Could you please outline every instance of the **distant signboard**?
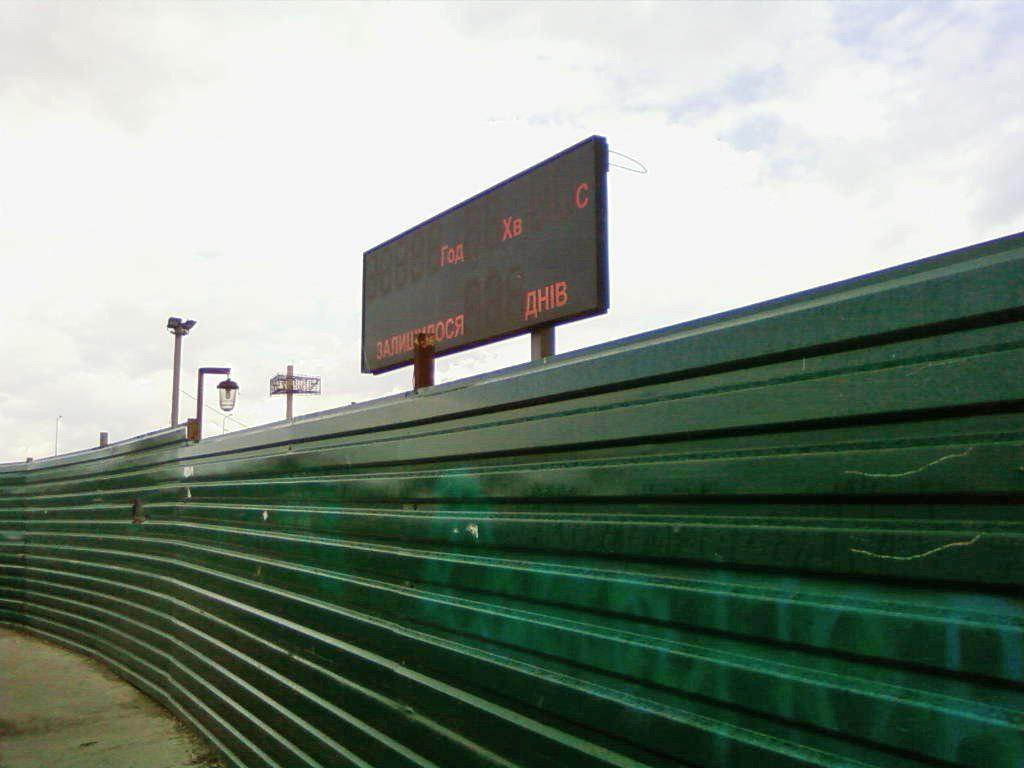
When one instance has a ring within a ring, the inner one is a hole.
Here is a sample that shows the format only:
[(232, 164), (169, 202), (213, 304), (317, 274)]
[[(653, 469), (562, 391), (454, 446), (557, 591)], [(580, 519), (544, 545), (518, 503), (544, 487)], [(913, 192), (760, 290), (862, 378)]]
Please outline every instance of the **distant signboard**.
[(362, 371), (379, 373), (411, 363), (417, 333), (433, 337), (437, 356), (447, 354), (550, 325), (603, 313), (608, 309), (606, 202), (607, 142), (596, 135), (450, 209), (363, 254)]
[(321, 394), (321, 377), (301, 375), (289, 373), (287, 374), (278, 374), (270, 379), (270, 395), (287, 394)]

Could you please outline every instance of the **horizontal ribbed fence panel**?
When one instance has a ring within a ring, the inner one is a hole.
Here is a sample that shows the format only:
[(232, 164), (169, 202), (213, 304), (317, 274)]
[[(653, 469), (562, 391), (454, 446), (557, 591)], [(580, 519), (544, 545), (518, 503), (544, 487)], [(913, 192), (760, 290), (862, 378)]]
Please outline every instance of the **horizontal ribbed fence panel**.
[(192, 443), (177, 428), (58, 458), (0, 466), (0, 618), (91, 654), (196, 725), (235, 766), (974, 766), (1018, 768), (1024, 764), (1024, 521), (1024, 234), (839, 284), (482, 377)]

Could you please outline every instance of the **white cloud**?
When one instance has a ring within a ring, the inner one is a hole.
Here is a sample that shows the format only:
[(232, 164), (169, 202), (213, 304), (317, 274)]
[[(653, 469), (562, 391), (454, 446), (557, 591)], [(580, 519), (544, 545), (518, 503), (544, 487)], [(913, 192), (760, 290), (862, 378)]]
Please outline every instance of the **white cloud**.
[[(15, 373), (0, 382), (0, 461), (52, 452), (54, 419), (62, 414), (62, 450), (85, 448), (105, 429), (115, 440), (158, 427), (167, 420), (171, 337), (162, 327), (169, 314), (196, 317), (200, 323), (185, 341), (185, 367), (228, 363), (242, 388), (237, 420), (254, 425), (283, 416), (284, 402), (267, 396), (267, 379), (293, 361), (300, 372), (324, 375), (325, 396), (296, 400), (299, 413), (406, 389), (408, 370), (373, 378), (358, 373), (362, 251), (594, 132), (650, 167), (647, 177), (614, 170), (609, 177), (612, 312), (559, 330), (560, 349), (589, 345), (1024, 229), (1019, 173), (1024, 122), (1024, 15), (1016, 5), (970, 4), (167, 4), (0, 3), (0, 296), (5, 324), (0, 356)], [(526, 360), (529, 339), (521, 338), (438, 362), (441, 380)]]

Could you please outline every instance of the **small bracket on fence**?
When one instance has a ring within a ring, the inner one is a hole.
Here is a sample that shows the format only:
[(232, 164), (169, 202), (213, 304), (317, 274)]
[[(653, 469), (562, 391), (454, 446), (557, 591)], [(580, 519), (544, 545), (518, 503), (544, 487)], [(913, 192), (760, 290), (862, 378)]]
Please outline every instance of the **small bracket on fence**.
[(131, 523), (143, 523), (148, 519), (144, 511), (143, 502), (137, 498), (132, 501), (132, 514)]

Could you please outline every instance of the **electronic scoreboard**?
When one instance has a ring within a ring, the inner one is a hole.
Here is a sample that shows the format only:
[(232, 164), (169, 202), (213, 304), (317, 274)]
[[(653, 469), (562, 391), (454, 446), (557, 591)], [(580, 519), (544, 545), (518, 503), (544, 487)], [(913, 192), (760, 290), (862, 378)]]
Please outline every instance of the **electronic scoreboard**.
[(363, 254), (362, 371), (376, 374), (412, 363), (416, 336), (421, 333), (432, 339), (437, 357), (540, 328), (606, 312), (608, 308), (606, 193), (608, 151), (605, 139), (596, 135), (483, 192)]

